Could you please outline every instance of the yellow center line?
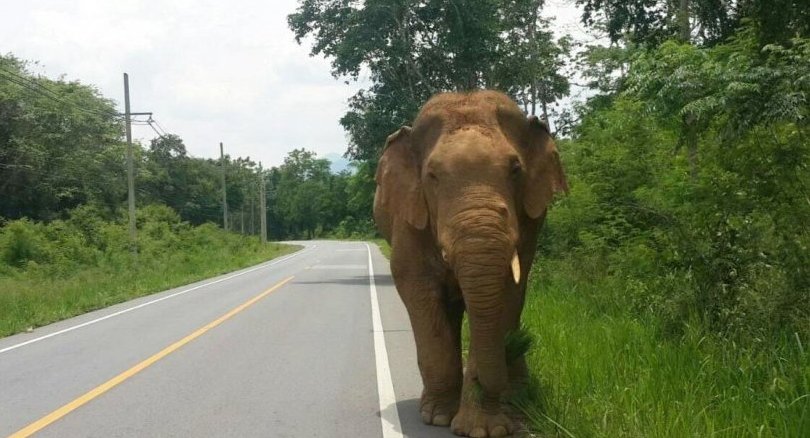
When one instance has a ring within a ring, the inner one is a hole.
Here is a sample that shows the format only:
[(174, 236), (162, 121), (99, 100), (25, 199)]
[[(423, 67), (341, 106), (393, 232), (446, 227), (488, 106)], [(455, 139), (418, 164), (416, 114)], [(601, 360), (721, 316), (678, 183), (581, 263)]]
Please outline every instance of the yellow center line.
[(212, 322), (207, 324), (180, 340), (174, 343), (152, 356), (75, 399), (13, 434), (8, 438), (20, 438), (27, 437), (37, 432), (94, 399), (165, 357), (227, 320), (238, 313), (246, 309), (293, 279), (292, 275), (265, 291), (233, 309)]

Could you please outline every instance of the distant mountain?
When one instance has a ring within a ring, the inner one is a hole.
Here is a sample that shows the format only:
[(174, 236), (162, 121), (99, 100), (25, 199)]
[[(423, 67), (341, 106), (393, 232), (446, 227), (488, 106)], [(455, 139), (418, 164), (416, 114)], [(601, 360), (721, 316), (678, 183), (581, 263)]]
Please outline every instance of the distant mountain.
[(342, 155), (338, 153), (333, 152), (326, 154), (322, 156), (331, 162), (330, 169), (332, 173), (338, 173), (344, 170), (354, 171), (349, 165), (351, 160), (345, 159)]

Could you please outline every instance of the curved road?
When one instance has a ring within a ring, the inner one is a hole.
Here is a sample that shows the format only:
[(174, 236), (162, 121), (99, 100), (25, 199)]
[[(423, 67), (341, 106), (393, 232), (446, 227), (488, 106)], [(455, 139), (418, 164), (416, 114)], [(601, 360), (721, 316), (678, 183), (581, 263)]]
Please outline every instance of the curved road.
[(0, 340), (0, 436), (85, 437), (145, 436), (246, 437), (452, 437), (449, 429), (423, 426), (417, 408), (421, 387), (409, 319), (391, 281), (388, 263), (375, 246), (359, 242), (314, 241), (298, 243), (305, 247), (294, 254), (247, 269), (127, 302)]

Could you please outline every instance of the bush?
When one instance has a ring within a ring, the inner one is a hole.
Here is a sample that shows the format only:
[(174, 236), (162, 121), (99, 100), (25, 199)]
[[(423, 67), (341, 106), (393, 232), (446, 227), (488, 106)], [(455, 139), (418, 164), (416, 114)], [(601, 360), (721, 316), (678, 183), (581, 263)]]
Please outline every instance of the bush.
[(41, 226), (26, 219), (13, 221), (0, 230), (0, 252), (3, 262), (10, 266), (18, 268), (23, 268), (30, 262), (35, 262), (42, 263), (47, 262), (46, 252), (45, 248), (46, 244), (43, 234)]

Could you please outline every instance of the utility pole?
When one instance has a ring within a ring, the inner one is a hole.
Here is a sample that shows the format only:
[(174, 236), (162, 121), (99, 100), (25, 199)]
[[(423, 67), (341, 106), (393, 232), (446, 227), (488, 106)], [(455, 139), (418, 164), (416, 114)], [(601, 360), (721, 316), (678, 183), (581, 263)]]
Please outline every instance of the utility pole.
[(220, 160), (221, 169), (222, 189), (223, 217), (223, 229), (228, 232), (228, 221), (227, 198), (226, 185), (225, 168), (225, 164), (223, 143), (220, 141), (221, 162)]
[(261, 163), (259, 163), (260, 193), (260, 227), (261, 243), (263, 244), (267, 243), (267, 234), (266, 211), (266, 204), (265, 185), (265, 181)]
[(144, 112), (132, 113), (130, 107), (129, 87), (128, 74), (123, 73), (124, 84), (125, 114), (119, 114), (125, 116), (125, 127), (127, 146), (127, 166), (128, 188), (128, 202), (129, 230), (130, 244), (133, 254), (137, 256), (137, 240), (136, 229), (135, 206), (134, 179), (134, 163), (131, 128), (131, 116), (136, 115), (146, 115), (151, 116), (152, 112)]
[(133, 254), (137, 255), (135, 209), (134, 178), (133, 149), (132, 145), (131, 122), (129, 88), (128, 73), (123, 73), (124, 83), (125, 111), (125, 125), (127, 145), (127, 165), (128, 187), (128, 200), (129, 230), (130, 244)]

